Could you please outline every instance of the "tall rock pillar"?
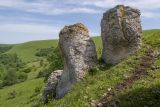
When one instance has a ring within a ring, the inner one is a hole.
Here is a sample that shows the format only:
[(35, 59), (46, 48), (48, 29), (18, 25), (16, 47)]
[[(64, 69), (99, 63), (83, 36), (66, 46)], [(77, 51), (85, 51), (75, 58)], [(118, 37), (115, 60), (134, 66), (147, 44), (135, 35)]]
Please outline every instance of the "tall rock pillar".
[(123, 59), (127, 57), (127, 56), (136, 52), (141, 46), (141, 40), (142, 30), (140, 20), (140, 11), (137, 9), (132, 8), (128, 6), (119, 5), (109, 10), (103, 14), (103, 17), (101, 21), (101, 33), (103, 45), (102, 59), (103, 59), (105, 63), (111, 64), (115, 64), (119, 62)]
[(97, 57), (95, 45), (91, 38), (90, 38), (88, 29), (82, 24), (81, 23), (77, 23), (77, 24), (66, 26), (62, 29), (59, 35), (59, 44), (63, 59), (64, 59), (64, 69), (62, 74), (59, 80), (56, 91), (56, 98), (60, 98), (64, 96), (70, 89), (72, 85), (78, 81), (79, 81), (86, 75), (87, 71), (93, 67), (94, 67), (97, 62)]

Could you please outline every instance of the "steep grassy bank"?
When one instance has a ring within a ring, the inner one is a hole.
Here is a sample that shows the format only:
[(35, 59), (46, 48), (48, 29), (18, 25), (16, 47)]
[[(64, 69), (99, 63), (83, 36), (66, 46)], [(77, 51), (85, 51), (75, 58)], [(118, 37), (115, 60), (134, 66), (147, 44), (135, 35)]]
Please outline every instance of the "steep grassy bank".
[[(104, 94), (105, 93), (113, 88), (113, 87), (122, 82), (127, 78), (131, 76), (134, 72), (135, 67), (139, 65), (140, 61), (139, 58), (143, 56), (148, 49), (149, 48), (153, 49), (154, 50), (160, 50), (160, 45), (159, 47), (160, 41), (160, 30), (151, 30), (149, 31), (144, 31), (143, 36), (143, 44), (144, 42), (142, 49), (134, 55), (131, 56), (115, 66), (111, 66), (97, 69), (93, 72), (87, 75), (85, 79), (79, 83), (76, 84), (70, 92), (70, 93), (60, 100), (51, 100), (49, 104), (45, 106), (48, 107), (53, 107), (51, 106), (59, 107), (63, 106), (74, 107), (83, 107), (88, 106), (93, 104), (101, 98)], [(157, 69), (150, 72), (150, 73), (154, 75), (154, 77), (151, 81), (146, 78), (150, 78), (150, 75), (142, 76), (142, 79), (140, 79), (136, 82), (134, 83), (133, 87), (128, 89), (129, 91), (125, 91), (121, 93), (124, 93), (118, 96), (120, 96), (118, 102), (120, 107), (132, 107), (149, 106), (156, 107), (160, 106), (158, 101), (160, 100), (159, 95), (160, 87), (159, 89), (160, 81), (160, 74), (159, 76), (160, 69)], [(147, 90), (148, 88), (148, 91), (140, 91), (143, 94), (139, 95), (135, 92), (136, 89), (136, 87), (138, 91), (141, 86), (145, 90), (146, 89)], [(134, 93), (132, 94), (129, 102), (127, 102), (127, 98), (126, 97), (130, 91), (132, 91), (136, 93), (134, 97)], [(159, 62), (160, 58), (156, 59), (156, 61), (157, 62), (155, 66), (159, 66)], [(153, 90), (152, 89), (157, 90), (154, 94), (149, 90)], [(152, 97), (156, 96), (157, 100)], [(141, 85), (137, 83), (141, 81)], [(148, 83), (148, 85), (147, 85), (143, 83)], [(148, 102), (146, 101), (150, 101), (150, 103)], [(150, 70), (146, 71), (149, 72)], [(147, 99), (144, 98), (147, 97)], [(138, 102), (140, 103), (135, 103)]]

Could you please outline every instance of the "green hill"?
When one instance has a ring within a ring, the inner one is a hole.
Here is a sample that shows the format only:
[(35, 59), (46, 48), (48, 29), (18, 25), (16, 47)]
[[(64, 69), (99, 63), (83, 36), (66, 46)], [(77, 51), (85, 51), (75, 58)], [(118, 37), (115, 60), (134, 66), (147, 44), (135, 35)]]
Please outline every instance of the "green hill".
[[(43, 40), (39, 41), (32, 41), (24, 43), (19, 44), (11, 45), (0, 44), (0, 46), (12, 46), (14, 47), (7, 52), (8, 53), (16, 53), (23, 61), (28, 62), (36, 61), (38, 58), (39, 57), (35, 56), (35, 52), (36, 53), (38, 49), (45, 48), (53, 47), (57, 47), (58, 43), (58, 40)], [(98, 44), (96, 44), (99, 49), (101, 49), (101, 38), (97, 37), (94, 37), (94, 41)]]
[(23, 61), (28, 62), (28, 61), (30, 62), (34, 61), (38, 59), (39, 58), (35, 56), (35, 54), (39, 48), (40, 49), (43, 48), (56, 47), (58, 42), (57, 40), (44, 40), (40, 41), (33, 41), (20, 44), (18, 44), (14, 45), (12, 49), (7, 52), (8, 53), (16, 53)]
[[(41, 93), (44, 87), (43, 78), (37, 79), (33, 78), (21, 83), (11, 86), (5, 87), (2, 89), (0, 89), (0, 107), (86, 107), (92, 104), (92, 105), (96, 103), (101, 101), (101, 98), (107, 104), (105, 106), (115, 104), (119, 107), (140, 107), (144, 106), (149, 107), (160, 107), (160, 92), (160, 57), (156, 58), (154, 62), (156, 62), (150, 67), (149, 65), (145, 72), (143, 72), (137, 80), (130, 84), (132, 86), (127, 87), (123, 90), (118, 90), (118, 92), (115, 91), (114, 95), (108, 100), (103, 99), (103, 97), (117, 86), (125, 81), (129, 77), (133, 77), (135, 73), (137, 67), (143, 65), (145, 61), (141, 60), (146, 57), (149, 50), (160, 50), (160, 30), (147, 30), (143, 32), (143, 45), (141, 49), (134, 55), (132, 55), (125, 59), (120, 63), (114, 66), (109, 65), (105, 66), (103, 64), (98, 68), (93, 69), (89, 73), (84, 79), (84, 80), (76, 84), (70, 92), (63, 98), (59, 100), (51, 100), (47, 105), (43, 105), (41, 99)], [(45, 41), (36, 41), (19, 44), (15, 45), (12, 49), (7, 52), (10, 53), (17, 53), (20, 58), (27, 62), (31, 62), (38, 59), (35, 55), (37, 49), (41, 48), (45, 48), (53, 46), (57, 46), (58, 41), (54, 40), (49, 40)], [(97, 48), (97, 52), (100, 58), (102, 46), (101, 37), (95, 37), (94, 40)], [(16, 95), (13, 99), (12, 97), (15, 92)], [(33, 71), (32, 73), (28, 76), (32, 76)]]

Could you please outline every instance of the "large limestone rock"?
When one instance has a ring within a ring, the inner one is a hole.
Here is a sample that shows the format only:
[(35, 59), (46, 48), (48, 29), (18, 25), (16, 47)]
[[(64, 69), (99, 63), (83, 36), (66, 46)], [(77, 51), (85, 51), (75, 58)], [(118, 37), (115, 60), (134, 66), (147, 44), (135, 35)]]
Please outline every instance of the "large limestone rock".
[(44, 102), (47, 103), (50, 96), (51, 97), (55, 97), (56, 95), (56, 90), (57, 84), (61, 75), (63, 71), (64, 70), (57, 70), (53, 72), (52, 72), (49, 77), (47, 81), (43, 91), (43, 96), (42, 94)]
[(56, 91), (56, 98), (60, 98), (64, 96), (70, 89), (72, 85), (76, 82), (81, 80), (86, 74), (88, 70), (92, 68), (97, 62), (97, 58), (95, 45), (91, 38), (90, 38), (88, 30), (83, 24), (79, 23), (76, 24), (68, 26), (66, 26), (62, 29), (59, 35), (59, 44), (62, 55), (62, 56), (64, 59), (64, 69), (63, 73), (60, 78)]
[(141, 40), (142, 30), (140, 22), (140, 11), (137, 9), (132, 8), (127, 6), (119, 5), (109, 10), (105, 13), (103, 14), (103, 18), (101, 21), (101, 32), (103, 44), (103, 48), (102, 57), (105, 62), (105, 63), (114, 64), (118, 63), (121, 59), (125, 58), (130, 54), (132, 54), (140, 48), (141, 44)]

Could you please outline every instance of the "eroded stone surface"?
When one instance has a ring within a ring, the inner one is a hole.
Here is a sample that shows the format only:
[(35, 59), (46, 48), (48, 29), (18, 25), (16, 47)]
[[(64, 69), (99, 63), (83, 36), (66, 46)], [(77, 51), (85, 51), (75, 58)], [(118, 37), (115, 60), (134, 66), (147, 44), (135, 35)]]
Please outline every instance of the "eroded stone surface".
[(46, 83), (46, 85), (43, 91), (43, 99), (47, 104), (49, 97), (49, 96), (54, 97), (56, 96), (56, 90), (57, 84), (61, 75), (63, 71), (64, 70), (57, 70), (53, 72), (52, 72), (49, 77)]
[(105, 62), (105, 63), (114, 64), (118, 63), (121, 59), (126, 58), (129, 54), (133, 54), (134, 53), (140, 48), (141, 44), (141, 40), (142, 30), (140, 20), (140, 11), (137, 9), (132, 8), (128, 6), (119, 5), (109, 10), (105, 13), (103, 14), (103, 18), (101, 21), (101, 32), (103, 44), (103, 48), (102, 57)]
[(61, 31), (59, 35), (59, 45), (64, 61), (64, 71), (58, 83), (58, 85), (56, 91), (56, 98), (60, 98), (64, 96), (70, 89), (72, 85), (76, 82), (81, 80), (86, 74), (88, 70), (92, 68), (97, 62), (97, 58), (95, 45), (91, 38), (89, 37), (89, 33), (87, 28), (82, 24), (80, 23), (75, 24), (70, 26), (65, 26)]

